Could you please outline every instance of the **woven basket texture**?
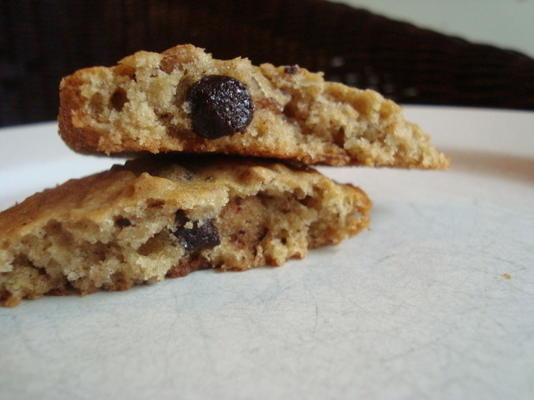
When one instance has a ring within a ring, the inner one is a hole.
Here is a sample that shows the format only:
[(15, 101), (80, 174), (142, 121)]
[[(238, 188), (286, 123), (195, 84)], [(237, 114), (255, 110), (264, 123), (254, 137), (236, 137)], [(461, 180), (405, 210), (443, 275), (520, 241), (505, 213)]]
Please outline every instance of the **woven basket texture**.
[(117, 60), (140, 49), (160, 51), (180, 43), (191, 43), (205, 48), (219, 58), (246, 56), (256, 63), (269, 62), (279, 65), (297, 64), (314, 71), (324, 71), (326, 78), (362, 88), (372, 88), (401, 103), (432, 104), (534, 109), (534, 59), (516, 52), (485, 45), (480, 45), (339, 4), (318, 0), (184, 0), (180, 1), (166, 0), (70, 0), (3, 0), (0, 4), (0, 126), (56, 119), (58, 103), (58, 85), (61, 77), (86, 66), (115, 64)]

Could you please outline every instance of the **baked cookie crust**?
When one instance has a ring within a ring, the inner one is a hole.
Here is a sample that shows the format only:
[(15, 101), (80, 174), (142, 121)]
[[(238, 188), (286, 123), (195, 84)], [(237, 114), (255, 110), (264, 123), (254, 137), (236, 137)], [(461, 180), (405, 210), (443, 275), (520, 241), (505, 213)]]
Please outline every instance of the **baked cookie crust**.
[[(221, 153), (295, 160), (308, 164), (385, 166), (431, 169), (446, 169), (449, 164), (448, 159), (430, 145), (429, 137), (416, 125), (405, 120), (398, 105), (372, 90), (363, 90), (324, 80), (321, 73), (314, 73), (296, 66), (276, 67), (270, 64), (255, 66), (247, 59), (217, 60), (203, 50), (192, 45), (180, 45), (159, 53), (140, 51), (121, 60), (116, 66), (86, 68), (64, 78), (60, 85), (59, 133), (72, 149), (82, 153), (169, 152)], [(249, 125), (240, 132), (213, 139), (200, 136), (193, 131), (188, 90), (203, 78), (215, 75), (233, 78), (243, 84), (249, 91), (254, 107), (253, 117)]]

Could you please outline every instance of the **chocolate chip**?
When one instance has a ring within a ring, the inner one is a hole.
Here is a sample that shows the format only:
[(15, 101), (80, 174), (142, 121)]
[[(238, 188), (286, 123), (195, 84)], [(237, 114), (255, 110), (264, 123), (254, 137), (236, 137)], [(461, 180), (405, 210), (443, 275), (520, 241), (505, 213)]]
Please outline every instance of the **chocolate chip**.
[[(194, 251), (214, 247), (220, 244), (220, 240), (218, 230), (214, 223), (214, 219), (209, 219), (199, 226), (198, 221), (190, 221), (181, 210), (176, 213), (176, 230), (172, 233), (179, 239), (180, 239), (186, 251)], [(186, 227), (186, 224), (191, 224), (191, 227)]]
[(252, 120), (254, 109), (254, 104), (246, 86), (238, 80), (226, 76), (216, 75), (210, 75), (193, 84), (188, 92), (187, 99), (191, 105), (192, 128), (195, 133), (205, 138), (212, 139), (244, 131)]
[(287, 66), (284, 68), (284, 72), (290, 74), (296, 74), (299, 70), (300, 69), (298, 65), (289, 65), (291, 66)]
[(122, 217), (118, 217), (115, 221), (115, 224), (120, 227), (127, 227), (131, 225), (132, 224), (130, 220), (126, 218)]

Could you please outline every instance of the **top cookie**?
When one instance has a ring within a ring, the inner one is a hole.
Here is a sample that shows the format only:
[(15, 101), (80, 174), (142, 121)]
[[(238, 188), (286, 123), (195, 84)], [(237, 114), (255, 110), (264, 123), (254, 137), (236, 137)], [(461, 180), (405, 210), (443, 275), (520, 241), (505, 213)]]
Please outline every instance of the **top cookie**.
[(85, 153), (113, 153), (147, 151), (153, 153), (173, 151), (235, 154), (296, 160), (309, 164), (387, 166), (434, 169), (448, 168), (448, 159), (429, 144), (429, 137), (416, 125), (405, 120), (398, 105), (372, 90), (363, 90), (324, 80), (321, 73), (313, 73), (297, 66), (276, 67), (270, 64), (252, 65), (248, 59), (216, 60), (203, 50), (191, 45), (180, 45), (161, 53), (141, 51), (125, 58), (114, 67), (95, 67), (80, 70), (62, 80), (60, 90), (59, 131), (66, 143), (74, 150)]

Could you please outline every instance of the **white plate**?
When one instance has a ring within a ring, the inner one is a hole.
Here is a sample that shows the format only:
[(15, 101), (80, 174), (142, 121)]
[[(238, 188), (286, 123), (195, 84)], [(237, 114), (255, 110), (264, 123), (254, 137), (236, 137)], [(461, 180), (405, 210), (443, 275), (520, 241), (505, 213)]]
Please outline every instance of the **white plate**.
[[(433, 142), (453, 158), (453, 168), (447, 172), (352, 168), (323, 168), (324, 172), (336, 179), (361, 185), (374, 200), (372, 229), (338, 246), (311, 252), (305, 260), (288, 262), (285, 267), (257, 269), (241, 273), (196, 272), (187, 277), (119, 293), (100, 293), (84, 297), (51, 297), (26, 302), (14, 309), (0, 309), (0, 397), (8, 399), (185, 398), (249, 399), (298, 398), (397, 398), (534, 399), (534, 113), (428, 107), (407, 107), (407, 116), (433, 134)], [(39, 189), (110, 166), (113, 159), (79, 156), (69, 151), (57, 137), (54, 123), (0, 130), (0, 208), (6, 207)]]

